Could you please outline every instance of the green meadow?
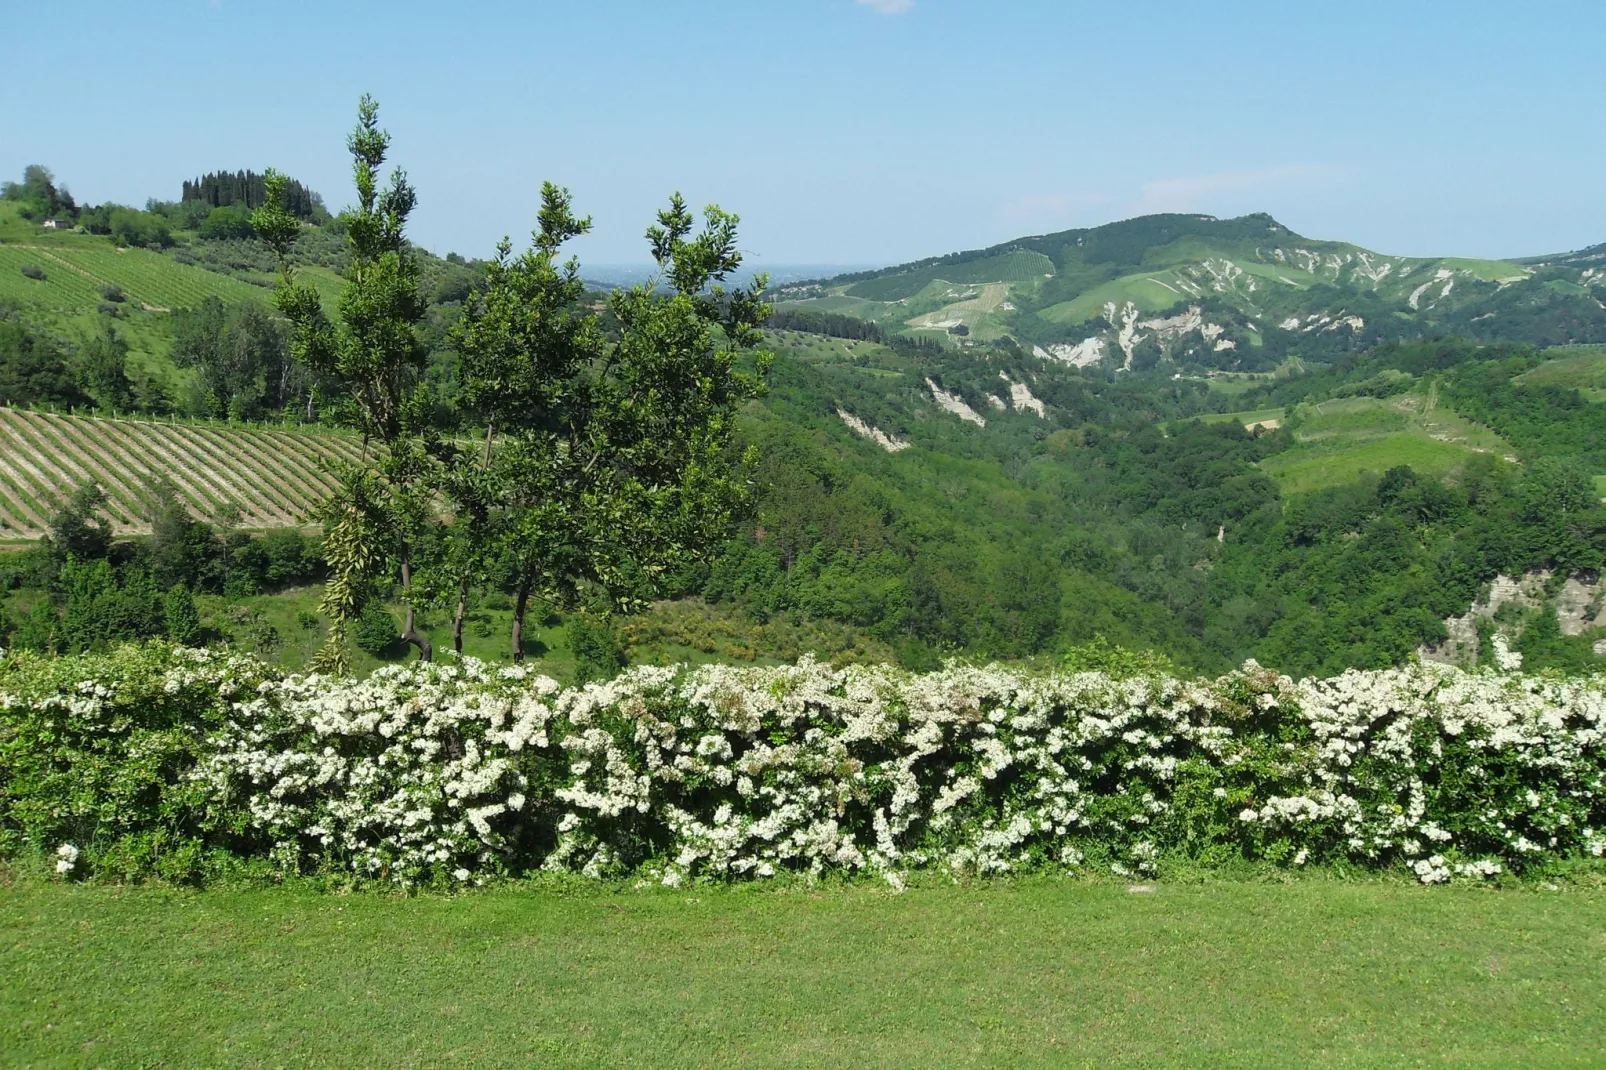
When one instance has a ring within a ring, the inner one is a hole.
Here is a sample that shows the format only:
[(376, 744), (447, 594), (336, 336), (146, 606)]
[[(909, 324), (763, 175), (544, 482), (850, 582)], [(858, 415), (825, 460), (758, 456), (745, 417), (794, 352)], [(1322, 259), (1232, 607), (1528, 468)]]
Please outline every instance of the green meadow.
[(1315, 876), (1287, 883), (1115, 884), (1041, 878), (914, 888), (901, 895), (869, 885), (817, 889), (693, 888), (675, 892), (521, 887), (451, 897), (307, 894), (291, 890), (183, 892), (20, 881), (0, 891), (0, 1045), (10, 1065), (451, 1066), (1352, 1066), (1598, 1066), (1606, 1027), (1606, 896), (1598, 890), (1428, 888), (1383, 880), (1351, 883)]

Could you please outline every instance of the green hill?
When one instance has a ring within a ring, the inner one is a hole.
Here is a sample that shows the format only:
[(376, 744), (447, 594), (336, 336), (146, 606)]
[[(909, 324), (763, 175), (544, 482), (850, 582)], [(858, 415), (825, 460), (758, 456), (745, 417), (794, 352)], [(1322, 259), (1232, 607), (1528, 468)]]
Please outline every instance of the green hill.
[[(976, 341), (1008, 336), (1046, 356), (1083, 364), (1094, 361), (1130, 371), (1147, 367), (1256, 371), (1270, 369), (1291, 356), (1325, 362), (1391, 339), (1451, 333), (1481, 339), (1527, 341), (1545, 345), (1606, 341), (1606, 272), (1591, 251), (1521, 262), (1456, 258), (1407, 258), (1376, 253), (1351, 244), (1303, 238), (1265, 214), (1225, 220), (1207, 216), (1172, 214), (1141, 217), (1097, 227), (1022, 238), (1001, 245), (783, 289), (775, 295), (784, 308), (816, 308), (870, 319), (904, 334), (947, 330)], [(975, 298), (990, 288), (985, 304)]]

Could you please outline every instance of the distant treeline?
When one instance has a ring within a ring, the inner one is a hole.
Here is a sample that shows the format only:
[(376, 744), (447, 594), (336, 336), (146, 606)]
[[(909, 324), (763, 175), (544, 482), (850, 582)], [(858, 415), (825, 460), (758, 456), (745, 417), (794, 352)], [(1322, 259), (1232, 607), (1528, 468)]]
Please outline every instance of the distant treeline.
[[(197, 179), (183, 182), (181, 202), (200, 202), (212, 207), (227, 207), (239, 204), (252, 211), (266, 202), (265, 176), (248, 170), (230, 173), (226, 171), (207, 174)], [(328, 215), (320, 196), (292, 178), (287, 184), (285, 195), (285, 206), (300, 219), (309, 220)]]
[(886, 342), (886, 336), (877, 323), (842, 314), (809, 310), (776, 310), (770, 318), (766, 326), (776, 330), (787, 330), (882, 343)]

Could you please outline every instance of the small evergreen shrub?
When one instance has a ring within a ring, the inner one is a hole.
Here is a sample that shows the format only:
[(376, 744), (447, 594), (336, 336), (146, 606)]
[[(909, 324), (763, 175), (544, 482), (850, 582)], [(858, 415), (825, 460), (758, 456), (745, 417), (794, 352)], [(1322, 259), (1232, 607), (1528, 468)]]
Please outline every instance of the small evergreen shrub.
[(25, 264), (20, 267), (20, 271), (23, 276), (38, 281), (45, 281), (47, 277), (43, 269), (37, 265), (33, 264)]
[(375, 657), (382, 656), (399, 642), (399, 627), (395, 619), (384, 603), (376, 599), (371, 599), (364, 606), (352, 628), (352, 639), (357, 647)]
[(580, 685), (595, 680), (612, 678), (625, 666), (627, 659), (617, 636), (606, 617), (581, 612), (570, 616), (565, 626), (566, 637), (575, 660), (575, 682)]
[(187, 588), (181, 584), (173, 587), (168, 591), (163, 601), (164, 618), (167, 638), (182, 646), (194, 646), (201, 637), (201, 619), (193, 598)]

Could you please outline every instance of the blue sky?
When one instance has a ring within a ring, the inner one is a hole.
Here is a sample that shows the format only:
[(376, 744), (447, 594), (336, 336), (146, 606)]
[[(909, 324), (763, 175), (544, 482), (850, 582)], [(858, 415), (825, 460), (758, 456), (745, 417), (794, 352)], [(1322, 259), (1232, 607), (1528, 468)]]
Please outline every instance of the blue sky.
[(210, 169), (279, 166), (342, 206), (351, 196), (343, 139), (361, 91), (377, 95), (400, 162), (422, 193), (413, 234), (427, 248), (484, 256), (500, 234), (529, 232), (542, 178), (567, 184), (598, 227), (576, 250), (591, 264), (645, 260), (640, 233), (670, 190), (740, 212), (749, 250), (768, 263), (887, 263), (1153, 211), (1270, 212), (1297, 231), (1399, 254), (1517, 256), (1606, 242), (1606, 75), (1606, 2), (1579, 2), (1078, 2), (1074, 0), (534, 0), (525, 3), (182, 0), (146, 4), (53, 0), (50, 19), (7, 19), (6, 73), (0, 83), (0, 176), (42, 161), (86, 201), (176, 198), (181, 179)]

